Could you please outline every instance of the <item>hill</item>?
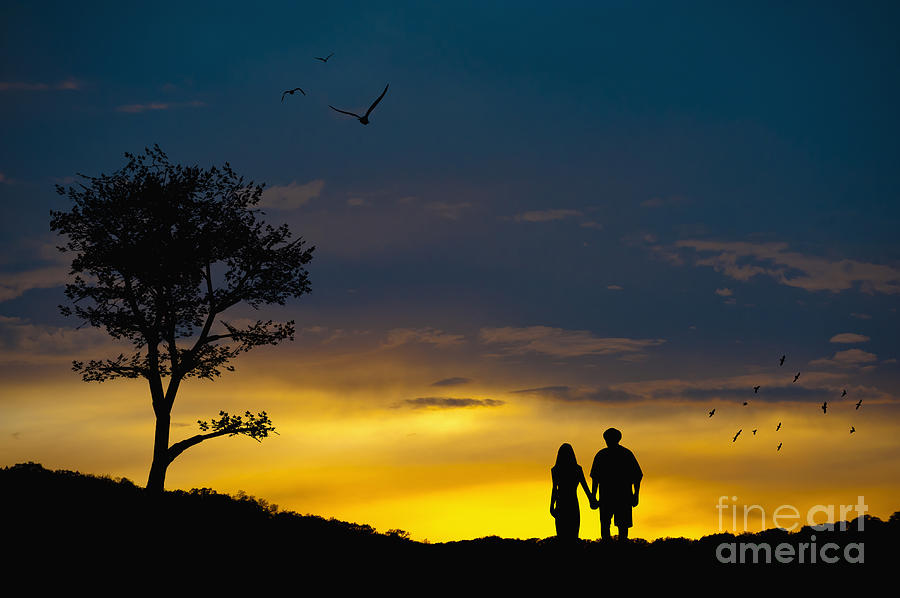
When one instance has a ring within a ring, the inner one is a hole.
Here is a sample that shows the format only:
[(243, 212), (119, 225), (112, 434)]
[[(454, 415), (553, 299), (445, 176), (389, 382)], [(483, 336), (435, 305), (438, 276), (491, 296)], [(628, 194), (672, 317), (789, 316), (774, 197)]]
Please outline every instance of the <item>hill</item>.
[[(466, 541), (431, 543), (413, 542), (401, 529), (380, 533), (370, 526), (280, 510), (261, 499), (245, 495), (231, 496), (206, 489), (168, 491), (156, 498), (126, 479), (92, 476), (70, 471), (51, 471), (29, 462), (0, 470), (4, 535), (15, 548), (10, 570), (103, 571), (126, 578), (144, 575), (157, 567), (192, 575), (210, 575), (205, 583), (247, 582), (255, 571), (282, 578), (332, 578), (343, 584), (378, 578), (384, 583), (414, 580), (464, 585), (470, 581), (528, 586), (538, 583), (588, 584), (598, 570), (643, 584), (690, 577), (711, 588), (716, 580), (790, 579), (819, 580), (856, 573), (886, 575), (897, 559), (896, 541), (900, 532), (900, 511), (886, 521), (867, 515), (861, 532), (857, 521), (849, 522), (845, 531), (816, 531), (806, 527), (795, 533), (774, 529), (755, 534), (717, 534), (699, 539), (667, 538), (649, 542), (637, 539), (624, 544), (585, 540), (573, 545), (561, 545), (553, 538), (520, 540), (489, 537)], [(721, 563), (718, 557), (733, 557), (734, 563)]]

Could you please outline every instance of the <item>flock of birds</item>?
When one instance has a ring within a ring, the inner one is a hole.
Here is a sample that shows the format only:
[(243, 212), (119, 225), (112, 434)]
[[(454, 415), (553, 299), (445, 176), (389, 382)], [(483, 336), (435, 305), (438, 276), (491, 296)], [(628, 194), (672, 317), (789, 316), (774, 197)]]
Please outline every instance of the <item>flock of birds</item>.
[[(743, 430), (741, 427), (733, 437), (732, 442), (736, 442)], [(823, 414), (827, 414), (828, 402), (824, 401), (821, 407)], [(779, 360), (779, 367), (783, 367), (787, 355), (782, 355)], [(801, 372), (799, 370), (794, 376), (792, 383), (796, 383), (800, 376)], [(855, 405), (855, 410), (859, 410), (863, 402), (861, 398)], [(709, 418), (713, 417), (716, 412), (716, 407), (707, 413)], [(760, 385), (756, 385), (752, 387), (755, 395), (759, 393)], [(780, 430), (783, 423), (779, 421), (775, 429), (776, 433)], [(780, 451), (784, 443), (780, 441), (775, 450)], [(847, 389), (843, 389), (840, 398), (847, 396)], [(856, 432), (855, 427), (851, 425), (849, 433), (852, 434)], [(758, 428), (751, 430), (754, 436), (757, 434)], [(744, 401), (742, 406), (747, 406), (750, 401)]]
[[(381, 94), (370, 106), (364, 115), (361, 116), (355, 113), (339, 109), (329, 104), (329, 107), (337, 112), (354, 117), (363, 125), (369, 124), (369, 116), (388, 91), (389, 84), (387, 84)], [(305, 91), (300, 87), (296, 87), (284, 91), (281, 97), (282, 104), (286, 96), (289, 95), (293, 96), (298, 90), (303, 96), (307, 95)], [(325, 57), (312, 57), (326, 64), (334, 54), (333, 52)]]

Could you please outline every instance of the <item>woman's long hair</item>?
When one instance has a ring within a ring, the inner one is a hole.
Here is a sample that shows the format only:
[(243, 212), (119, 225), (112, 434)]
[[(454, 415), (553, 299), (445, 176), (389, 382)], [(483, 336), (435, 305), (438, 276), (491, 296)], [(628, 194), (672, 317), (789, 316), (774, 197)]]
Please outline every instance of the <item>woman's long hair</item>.
[(578, 465), (573, 447), (568, 443), (564, 443), (559, 447), (555, 465), (552, 469), (558, 473), (566, 472), (574, 470)]

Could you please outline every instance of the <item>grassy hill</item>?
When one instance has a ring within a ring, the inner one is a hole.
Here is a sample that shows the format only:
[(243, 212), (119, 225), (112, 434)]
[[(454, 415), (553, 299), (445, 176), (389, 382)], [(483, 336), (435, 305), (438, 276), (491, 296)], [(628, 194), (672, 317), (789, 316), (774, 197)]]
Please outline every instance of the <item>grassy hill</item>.
[[(644, 584), (689, 577), (710, 588), (719, 580), (803, 579), (818, 580), (851, 574), (887, 574), (897, 561), (896, 539), (900, 536), (900, 511), (886, 521), (866, 516), (862, 532), (853, 521), (846, 531), (817, 532), (807, 527), (793, 533), (775, 529), (755, 534), (717, 534), (699, 539), (667, 538), (648, 542), (638, 539), (626, 543), (582, 541), (574, 545), (560, 545), (555, 538), (521, 540), (489, 537), (466, 541), (427, 544), (410, 540), (400, 529), (379, 533), (370, 526), (284, 511), (247, 495), (231, 496), (206, 489), (171, 491), (155, 498), (128, 480), (92, 476), (69, 471), (50, 471), (30, 462), (0, 469), (4, 537), (16, 550), (7, 562), (11, 570), (103, 571), (127, 578), (144, 575), (155, 566), (193, 576), (201, 572), (208, 584), (248, 583), (256, 573), (281, 579), (332, 579), (344, 585), (370, 578), (384, 584), (399, 582), (448, 584), (489, 583), (527, 587), (536, 584), (589, 585), (598, 571)], [(773, 554), (779, 544), (783, 557), (791, 546), (794, 556), (790, 563), (778, 563)], [(722, 564), (717, 558), (717, 548), (723, 556), (735, 555), (736, 564)], [(825, 558), (839, 558), (835, 563), (823, 562), (821, 549), (830, 542)], [(802, 564), (798, 558), (801, 544), (806, 544)], [(769, 545), (772, 556), (768, 558), (762, 545)], [(720, 548), (734, 543), (735, 551)]]

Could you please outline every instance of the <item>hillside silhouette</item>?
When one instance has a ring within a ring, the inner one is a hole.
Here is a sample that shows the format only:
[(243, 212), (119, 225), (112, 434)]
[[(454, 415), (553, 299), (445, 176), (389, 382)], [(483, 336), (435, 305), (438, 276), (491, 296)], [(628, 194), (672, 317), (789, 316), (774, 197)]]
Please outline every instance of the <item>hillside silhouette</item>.
[[(776, 528), (753, 534), (716, 534), (699, 539), (665, 538), (648, 542), (637, 538), (626, 543), (593, 541), (560, 544), (556, 538), (508, 539), (492, 536), (473, 540), (433, 543), (412, 541), (402, 529), (380, 533), (370, 526), (281, 510), (265, 501), (241, 493), (235, 497), (205, 488), (152, 494), (126, 479), (93, 476), (65, 470), (51, 471), (31, 462), (0, 469), (4, 537), (15, 550), (8, 570), (101, 571), (120, 576), (144, 575), (149, 564), (164, 562), (167, 569), (214, 576), (207, 581), (225, 584), (231, 573), (242, 577), (262, 566), (270, 577), (286, 579), (294, 575), (343, 577), (346, 583), (374, 576), (371, 587), (392, 583), (386, 574), (408, 581), (450, 575), (446, 583), (464, 585), (469, 580), (520, 586), (551, 582), (563, 573), (571, 585), (589, 584), (597, 571), (624, 575), (650, 583), (693, 576), (705, 585), (716, 580), (822, 580), (836, 574), (886, 574), (896, 561), (900, 522), (900, 511), (886, 521), (867, 515), (861, 532), (853, 520), (844, 531), (814, 531), (807, 527), (793, 533)], [(819, 547), (830, 541), (842, 548), (849, 543), (864, 543), (864, 562), (768, 564), (719, 564), (715, 547), (724, 542), (808, 544), (813, 535)]]

